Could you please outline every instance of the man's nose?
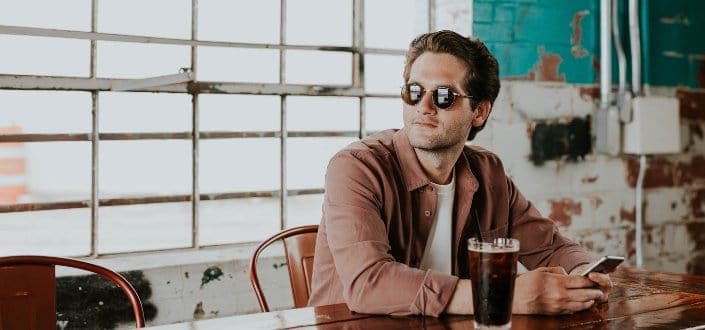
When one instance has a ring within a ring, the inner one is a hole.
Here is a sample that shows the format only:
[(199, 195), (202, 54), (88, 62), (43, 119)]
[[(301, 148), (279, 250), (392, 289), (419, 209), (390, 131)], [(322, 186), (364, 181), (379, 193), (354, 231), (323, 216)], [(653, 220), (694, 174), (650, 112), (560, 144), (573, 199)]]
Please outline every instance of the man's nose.
[(432, 92), (427, 92), (422, 95), (422, 98), (418, 104), (418, 111), (423, 114), (435, 114), (437, 110), (433, 101)]

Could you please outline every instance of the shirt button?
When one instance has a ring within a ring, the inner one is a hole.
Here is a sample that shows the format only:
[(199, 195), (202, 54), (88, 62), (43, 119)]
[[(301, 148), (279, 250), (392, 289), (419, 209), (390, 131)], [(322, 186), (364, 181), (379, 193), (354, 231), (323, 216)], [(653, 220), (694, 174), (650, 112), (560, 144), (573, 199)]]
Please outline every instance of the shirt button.
[(431, 214), (432, 213), (428, 210), (427, 210), (424, 212), (426, 216), (430, 216)]

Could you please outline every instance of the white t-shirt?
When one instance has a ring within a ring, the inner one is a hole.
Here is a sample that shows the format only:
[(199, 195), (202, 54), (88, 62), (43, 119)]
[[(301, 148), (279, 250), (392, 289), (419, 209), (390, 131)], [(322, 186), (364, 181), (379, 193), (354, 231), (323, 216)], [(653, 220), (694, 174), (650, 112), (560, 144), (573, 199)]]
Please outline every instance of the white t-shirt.
[(452, 274), (452, 216), (455, 188), (455, 174), (454, 172), (450, 183), (445, 185), (432, 184), (437, 193), (437, 210), (429, 234), (428, 239), (420, 266), (422, 270), (432, 269), (447, 274)]

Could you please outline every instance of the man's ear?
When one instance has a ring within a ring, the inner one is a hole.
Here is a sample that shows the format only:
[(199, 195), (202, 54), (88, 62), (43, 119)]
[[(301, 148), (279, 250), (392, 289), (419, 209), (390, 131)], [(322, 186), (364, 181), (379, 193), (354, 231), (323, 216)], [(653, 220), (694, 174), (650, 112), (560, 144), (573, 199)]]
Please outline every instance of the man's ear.
[(490, 114), (492, 109), (492, 104), (488, 101), (483, 101), (478, 104), (475, 110), (475, 116), (472, 121), (472, 127), (479, 127), (483, 125), (488, 118)]

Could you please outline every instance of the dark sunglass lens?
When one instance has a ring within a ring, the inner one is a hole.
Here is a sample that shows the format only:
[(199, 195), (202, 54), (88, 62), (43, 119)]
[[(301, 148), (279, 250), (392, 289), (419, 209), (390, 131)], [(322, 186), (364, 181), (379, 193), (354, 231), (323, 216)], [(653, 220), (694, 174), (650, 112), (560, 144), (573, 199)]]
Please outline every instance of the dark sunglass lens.
[(434, 95), (434, 99), (436, 106), (442, 109), (445, 109), (451, 106), (454, 100), (454, 95), (450, 89), (446, 87), (440, 87), (435, 91)]
[(408, 86), (409, 94), (409, 101), (414, 104), (418, 102), (422, 97), (423, 92), (423, 88), (421, 86), (417, 85), (410, 85)]

